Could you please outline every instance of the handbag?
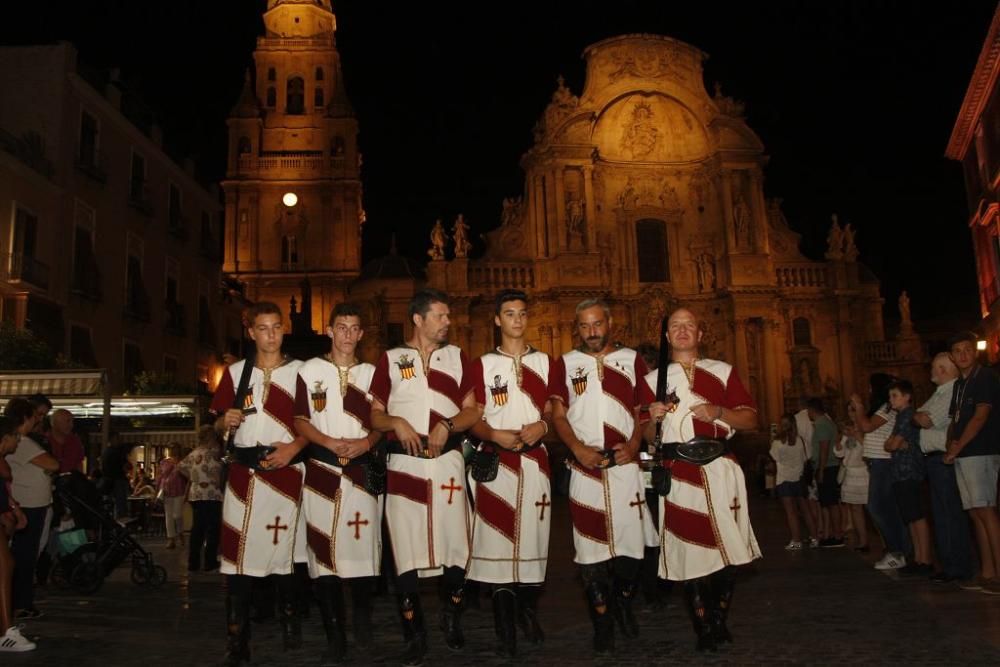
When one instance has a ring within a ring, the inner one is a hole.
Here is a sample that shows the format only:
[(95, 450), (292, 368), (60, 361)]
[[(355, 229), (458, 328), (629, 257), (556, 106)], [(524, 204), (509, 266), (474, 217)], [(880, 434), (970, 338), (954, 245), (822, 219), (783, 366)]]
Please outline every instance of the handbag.
[(662, 465), (658, 465), (651, 470), (651, 483), (652, 489), (657, 495), (662, 497), (668, 495), (671, 488), (672, 478), (672, 471)]
[(479, 446), (473, 455), (470, 474), (476, 482), (489, 482), (495, 480), (498, 474), (500, 457), (499, 453), (494, 445), (488, 445), (484, 443)]
[(380, 496), (386, 492), (387, 474), (387, 467), (385, 457), (374, 453), (365, 467), (365, 474), (364, 481), (365, 489), (371, 494), (375, 496)]
[(812, 462), (808, 455), (808, 451), (806, 448), (804, 439), (800, 436), (798, 436), (802, 444), (803, 450), (806, 456), (800, 481), (803, 487), (807, 488), (812, 485), (815, 471), (814, 471)]

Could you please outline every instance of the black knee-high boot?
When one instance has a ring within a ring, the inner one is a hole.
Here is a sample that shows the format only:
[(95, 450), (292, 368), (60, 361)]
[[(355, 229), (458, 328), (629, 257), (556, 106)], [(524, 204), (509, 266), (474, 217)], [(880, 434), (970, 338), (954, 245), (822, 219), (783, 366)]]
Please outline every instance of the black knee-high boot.
[(319, 607), (322, 622), (327, 640), (327, 647), (322, 656), (321, 665), (335, 665), (340, 663), (346, 658), (346, 640), (344, 626), (344, 605), (342, 583), (339, 577), (331, 576), (323, 576), (313, 581), (313, 591)]
[(517, 589), (518, 623), (528, 644), (539, 646), (544, 643), (545, 636), (538, 620), (537, 608), (540, 586), (520, 584)]
[(361, 649), (367, 649), (371, 647), (372, 643), (372, 597), (375, 580), (374, 576), (350, 579), (352, 602), (352, 621), (354, 641), (356, 646)]
[(399, 612), (404, 639), (406, 646), (401, 660), (402, 664), (408, 667), (418, 667), (422, 665), (427, 651), (425, 623), (420, 599), (418, 593), (402, 593), (397, 596)]
[(712, 594), (712, 607), (709, 618), (714, 638), (717, 643), (733, 643), (733, 637), (727, 626), (728, 615), (734, 592), (734, 580), (732, 572), (727, 568), (710, 575)]
[(616, 581), (615, 586), (614, 613), (616, 621), (625, 637), (634, 638), (639, 636), (639, 630), (633, 609), (633, 602), (637, 586), (631, 582)]
[(710, 610), (707, 605), (711, 595), (708, 579), (704, 577), (684, 582), (684, 595), (697, 639), (696, 647), (698, 651), (716, 650), (716, 646), (708, 616)]
[(442, 596), (441, 628), (444, 633), (447, 647), (453, 651), (459, 651), (463, 649), (465, 644), (461, 623), (461, 618), (464, 607), (464, 572), (459, 568), (447, 568), (443, 579)]
[(492, 600), (497, 641), (496, 652), (500, 657), (511, 658), (516, 657), (516, 650), (517, 630), (516, 626), (517, 608), (517, 597), (512, 585), (498, 585), (493, 589)]
[(292, 650), (300, 648), (302, 644), (301, 619), (298, 613), (298, 607), (296, 591), (297, 587), (294, 574), (278, 576), (279, 618), (282, 630), (283, 645), (285, 650)]
[(604, 656), (614, 652), (614, 622), (609, 593), (607, 584), (602, 581), (591, 581), (586, 588), (586, 593), (590, 615), (593, 623), (595, 632), (594, 639), (594, 648), (596, 653)]
[(250, 636), (250, 594), (251, 584), (247, 580), (242, 586), (235, 582), (235, 577), (229, 577), (226, 599), (226, 615), (227, 647), (223, 665), (227, 667), (238, 667), (250, 662), (249, 640)]

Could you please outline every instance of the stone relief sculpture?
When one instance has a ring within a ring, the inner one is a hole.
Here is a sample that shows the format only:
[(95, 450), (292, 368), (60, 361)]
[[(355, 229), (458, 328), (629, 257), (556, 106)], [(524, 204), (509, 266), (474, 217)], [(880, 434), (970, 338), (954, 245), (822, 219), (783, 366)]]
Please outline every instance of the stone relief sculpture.
[(432, 261), (441, 261), (445, 259), (445, 250), (447, 242), (447, 236), (441, 219), (437, 219), (430, 235), (431, 247), (427, 252)]
[(642, 102), (638, 102), (633, 109), (631, 121), (623, 133), (621, 141), (621, 149), (631, 154), (634, 160), (644, 159), (652, 153), (656, 147), (659, 137), (660, 131), (655, 125), (653, 111), (649, 104)]
[(523, 201), (522, 197), (512, 198), (504, 198), (502, 206), (501, 223), (502, 227), (519, 226), (521, 222), (521, 210), (523, 205)]

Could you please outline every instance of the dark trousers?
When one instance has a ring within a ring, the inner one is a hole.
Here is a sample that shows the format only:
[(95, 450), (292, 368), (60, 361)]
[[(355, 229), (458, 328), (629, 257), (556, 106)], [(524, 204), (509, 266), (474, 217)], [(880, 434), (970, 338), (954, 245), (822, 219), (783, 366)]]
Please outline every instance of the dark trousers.
[(23, 530), (15, 532), (11, 544), (11, 550), (14, 560), (14, 570), (12, 580), (12, 609), (25, 609), (33, 607), (34, 599), (34, 578), (40, 543), (48, 507), (37, 508), (21, 508), (27, 519), (27, 525)]
[(973, 574), (970, 529), (968, 517), (962, 506), (956, 480), (955, 466), (944, 464), (941, 454), (925, 458), (928, 480), (930, 485), (936, 549), (945, 575), (960, 579), (969, 579)]
[(128, 479), (114, 479), (111, 488), (114, 503), (115, 519), (121, 519), (128, 516), (128, 498), (130, 490)]
[[(222, 501), (191, 501), (193, 516), (192, 528), (190, 536), (188, 563), (189, 570), (199, 570), (202, 564), (207, 568), (214, 569), (218, 564), (218, 550), (222, 511)], [(202, 549), (204, 545), (204, 558), (202, 561)]]
[(875, 524), (883, 537), (890, 552), (899, 552), (909, 557), (912, 551), (912, 546), (907, 527), (903, 522), (893, 493), (891, 467), (891, 459), (873, 459), (869, 466), (870, 475), (868, 502), (867, 506)]

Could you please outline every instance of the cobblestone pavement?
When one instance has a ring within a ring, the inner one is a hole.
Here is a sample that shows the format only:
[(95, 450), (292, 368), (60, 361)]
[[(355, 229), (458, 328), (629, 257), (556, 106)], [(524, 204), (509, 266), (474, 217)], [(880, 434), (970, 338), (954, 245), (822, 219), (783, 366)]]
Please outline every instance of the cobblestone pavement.
[[(787, 539), (780, 508), (774, 500), (753, 499), (751, 511), (765, 558), (741, 573), (730, 624), (737, 643), (717, 653), (702, 655), (694, 651), (692, 631), (676, 592), (662, 610), (640, 609), (641, 638), (628, 642), (619, 636), (616, 656), (598, 661), (591, 653), (591, 631), (573, 563), (568, 511), (564, 497), (555, 501), (549, 575), (539, 612), (548, 637), (543, 649), (520, 653), (518, 664), (572, 665), (577, 664), (639, 665), (695, 662), (709, 664), (828, 664), (838, 662), (916, 664), (1000, 664), (1000, 598), (921, 580), (899, 580), (871, 569), (875, 554), (863, 558), (848, 548), (787, 553), (781, 548)], [(90, 665), (201, 665), (218, 663), (223, 651), (223, 577), (201, 573), (188, 577), (181, 552), (164, 550), (162, 537), (148, 542), (158, 561), (168, 567), (170, 581), (158, 591), (137, 587), (128, 581), (128, 570), (117, 570), (96, 595), (87, 597), (50, 588), (40, 590), (38, 606), (46, 616), (25, 626), (26, 635), (38, 638), (39, 649), (30, 654), (3, 654), (0, 664), (86, 667)], [(429, 610), (429, 665), (504, 665), (492, 652), (492, 616), (487, 598), (465, 616), (467, 647), (461, 654), (449, 653), (436, 626), (432, 587), (424, 594)], [(306, 643), (302, 650), (282, 654), (277, 623), (254, 625), (253, 665), (316, 665), (324, 643), (316, 609), (304, 622)], [(391, 601), (386, 595), (377, 599), (375, 647), (368, 655), (350, 654), (350, 664), (394, 664), (403, 644)]]

